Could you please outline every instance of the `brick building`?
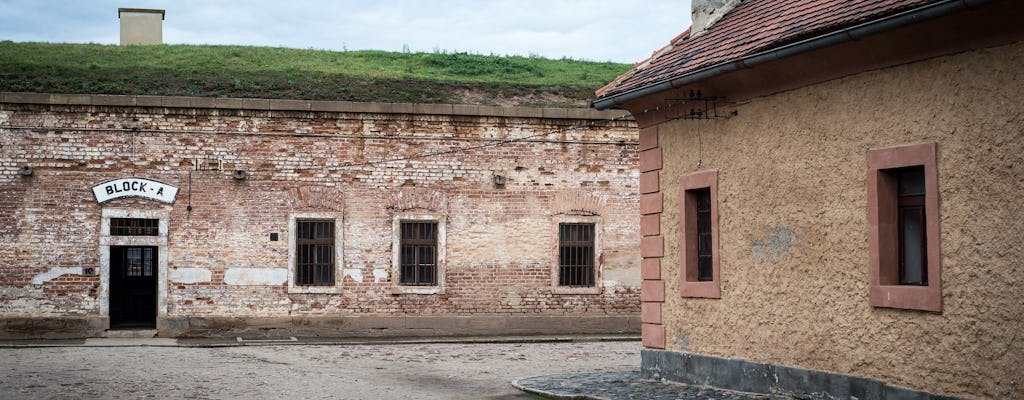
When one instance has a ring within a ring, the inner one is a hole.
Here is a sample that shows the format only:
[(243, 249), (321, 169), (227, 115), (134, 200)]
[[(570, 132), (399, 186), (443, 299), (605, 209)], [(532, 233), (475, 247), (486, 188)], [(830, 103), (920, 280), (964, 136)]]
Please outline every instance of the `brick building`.
[(638, 187), (636, 125), (621, 112), (570, 109), (123, 96), (91, 96), (2, 93), (0, 107), (0, 337), (102, 336), (107, 329), (156, 328), (160, 336), (215, 335), (395, 336), (634, 332), (639, 330)]
[(642, 372), (646, 376), (752, 392), (791, 395), (799, 398), (918, 399), (959, 397), (1003, 399), (1024, 397), (1024, 301), (1024, 225), (1021, 221), (1024, 154), (1024, 79), (1020, 78), (1024, 49), (1024, 3), (1018, 1), (900, 0), (784, 0), (776, 1), (694, 0), (692, 28), (601, 91), (594, 103), (598, 109), (629, 109), (639, 125), (642, 256)]

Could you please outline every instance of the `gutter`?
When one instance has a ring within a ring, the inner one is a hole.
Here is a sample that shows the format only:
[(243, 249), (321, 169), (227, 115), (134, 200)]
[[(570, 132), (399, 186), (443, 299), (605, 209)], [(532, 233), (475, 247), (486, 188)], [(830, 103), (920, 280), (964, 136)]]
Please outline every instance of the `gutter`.
[(999, 0), (944, 0), (939, 2), (926, 5), (889, 16), (800, 41), (774, 49), (745, 56), (737, 60), (723, 62), (702, 68), (672, 79), (628, 91), (606, 98), (593, 101), (592, 107), (598, 110), (606, 110), (649, 95), (677, 88), (713, 77), (793, 56), (803, 53), (852, 41), (874, 34), (910, 25), (931, 19), (949, 15)]

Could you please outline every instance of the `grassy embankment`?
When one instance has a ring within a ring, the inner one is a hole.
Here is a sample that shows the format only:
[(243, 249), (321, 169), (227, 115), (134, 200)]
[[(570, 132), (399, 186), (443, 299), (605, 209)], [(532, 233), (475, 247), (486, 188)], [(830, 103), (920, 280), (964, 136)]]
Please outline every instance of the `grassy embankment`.
[(595, 90), (629, 69), (627, 64), (513, 56), (490, 56), (461, 53), (400, 53), (377, 51), (350, 51), (344, 52), (261, 47), (189, 45), (127, 46), (84, 44), (16, 43), (3, 40), (0, 44), (0, 91), (65, 93), (165, 95), (324, 100), (584, 107)]

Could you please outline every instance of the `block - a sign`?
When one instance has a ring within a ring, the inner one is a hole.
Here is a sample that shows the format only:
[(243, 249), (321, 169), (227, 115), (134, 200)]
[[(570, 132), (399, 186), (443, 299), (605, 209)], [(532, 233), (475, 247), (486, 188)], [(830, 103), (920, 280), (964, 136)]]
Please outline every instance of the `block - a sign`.
[(104, 203), (111, 200), (126, 197), (142, 197), (168, 204), (173, 204), (179, 188), (160, 182), (143, 178), (122, 178), (105, 182), (95, 186), (92, 189), (98, 203)]

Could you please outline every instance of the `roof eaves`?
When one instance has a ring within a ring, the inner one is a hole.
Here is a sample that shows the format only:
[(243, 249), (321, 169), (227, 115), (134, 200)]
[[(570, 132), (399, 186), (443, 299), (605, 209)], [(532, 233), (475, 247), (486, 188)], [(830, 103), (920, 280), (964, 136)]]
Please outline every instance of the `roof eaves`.
[(604, 110), (637, 98), (678, 87), (736, 70), (748, 68), (770, 61), (788, 57), (808, 51), (834, 45), (868, 35), (967, 9), (998, 0), (942, 0), (894, 14), (874, 19), (852, 26), (842, 27), (799, 41), (776, 47), (763, 48), (758, 52), (723, 61), (676, 76), (667, 78), (639, 87), (592, 101), (592, 107), (599, 110)]

